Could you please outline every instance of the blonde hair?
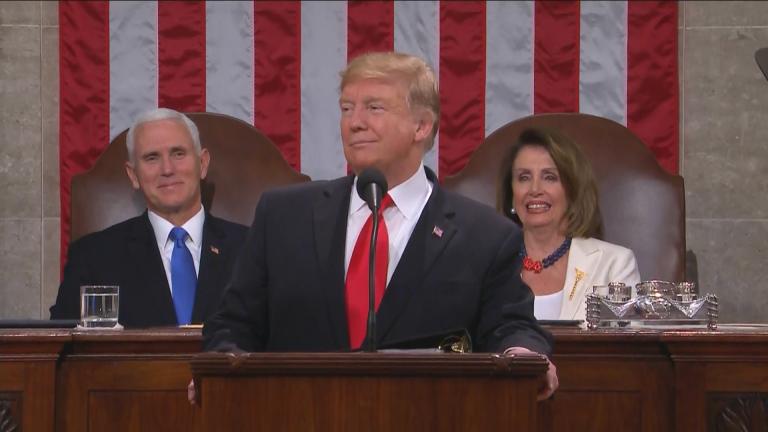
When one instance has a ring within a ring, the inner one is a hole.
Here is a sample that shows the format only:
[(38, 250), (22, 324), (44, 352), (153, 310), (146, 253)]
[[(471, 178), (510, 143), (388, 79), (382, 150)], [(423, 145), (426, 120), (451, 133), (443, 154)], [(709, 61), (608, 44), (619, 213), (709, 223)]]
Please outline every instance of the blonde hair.
[(519, 152), (524, 147), (532, 146), (544, 148), (555, 163), (567, 197), (567, 209), (565, 215), (567, 222), (566, 235), (574, 237), (599, 237), (601, 233), (601, 221), (596, 183), (589, 161), (578, 145), (566, 136), (554, 130), (542, 128), (530, 128), (523, 131), (503, 159), (497, 185), (497, 210), (521, 225), (519, 217), (511, 212), (514, 199), (512, 187), (512, 168)]
[(440, 112), (440, 100), (437, 82), (434, 71), (425, 61), (418, 57), (407, 54), (395, 52), (374, 52), (364, 54), (353, 59), (341, 73), (340, 92), (347, 85), (355, 81), (366, 79), (374, 79), (391, 80), (404, 83), (407, 89), (406, 103), (409, 109), (418, 108), (426, 109), (433, 116), (433, 126), (426, 150), (432, 147), (439, 126)]

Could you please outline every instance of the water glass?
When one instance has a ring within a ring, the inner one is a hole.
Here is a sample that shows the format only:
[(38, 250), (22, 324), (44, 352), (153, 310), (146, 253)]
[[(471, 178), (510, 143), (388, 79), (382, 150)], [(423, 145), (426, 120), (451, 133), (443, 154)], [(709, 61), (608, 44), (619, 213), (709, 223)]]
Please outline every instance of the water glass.
[(80, 287), (81, 299), (81, 326), (87, 328), (113, 328), (117, 326), (118, 322), (119, 300), (119, 286), (97, 285), (88, 285)]

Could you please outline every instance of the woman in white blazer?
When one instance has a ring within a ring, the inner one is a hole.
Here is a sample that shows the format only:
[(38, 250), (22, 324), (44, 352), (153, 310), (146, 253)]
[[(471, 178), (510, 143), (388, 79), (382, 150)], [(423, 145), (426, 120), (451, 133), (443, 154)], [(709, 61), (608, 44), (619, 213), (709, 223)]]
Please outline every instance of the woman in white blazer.
[(634, 287), (641, 280), (634, 253), (629, 249), (597, 239), (601, 225), (596, 183), (588, 160), (578, 146), (564, 135), (552, 130), (532, 128), (523, 131), (502, 162), (502, 170), (499, 177), (497, 204), (498, 210), (522, 226), (524, 243), (522, 250), (523, 262), (521, 277), (531, 288), (535, 295), (534, 312), (538, 319), (585, 319), (585, 297), (594, 285), (606, 285), (611, 282), (623, 282)]

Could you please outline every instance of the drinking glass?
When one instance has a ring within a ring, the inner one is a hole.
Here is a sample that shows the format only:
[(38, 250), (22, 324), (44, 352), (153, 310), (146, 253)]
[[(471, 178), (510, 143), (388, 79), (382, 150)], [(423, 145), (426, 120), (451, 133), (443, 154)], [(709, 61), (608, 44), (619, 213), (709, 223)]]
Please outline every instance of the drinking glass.
[(87, 328), (113, 328), (117, 326), (118, 322), (119, 300), (119, 286), (109, 285), (86, 285), (80, 287), (81, 299), (81, 326)]

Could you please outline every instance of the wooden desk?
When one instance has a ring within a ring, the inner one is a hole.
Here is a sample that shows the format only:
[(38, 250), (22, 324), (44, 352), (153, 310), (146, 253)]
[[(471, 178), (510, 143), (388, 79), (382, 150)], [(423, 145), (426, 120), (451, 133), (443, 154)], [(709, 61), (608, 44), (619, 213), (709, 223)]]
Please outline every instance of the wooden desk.
[(683, 330), (677, 331), (609, 329), (590, 331), (573, 329), (551, 328), (556, 340), (554, 362), (557, 366), (560, 386), (555, 399), (540, 405), (540, 431), (728, 431), (733, 430), (768, 431), (768, 329), (730, 329), (726, 326), (715, 332), (700, 330)]
[[(768, 329), (747, 330), (722, 327), (720, 331), (599, 330), (595, 332), (572, 329), (552, 329), (556, 342), (554, 361), (557, 366), (561, 386), (554, 400), (539, 405), (538, 427), (540, 431), (709, 431), (732, 430), (768, 431)], [(190, 431), (200, 411), (186, 403), (186, 387), (191, 377), (189, 361), (200, 350), (199, 330), (161, 330), (88, 333), (54, 330), (0, 330), (0, 424), (19, 424), (24, 431), (106, 431), (139, 430)]]

